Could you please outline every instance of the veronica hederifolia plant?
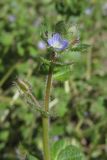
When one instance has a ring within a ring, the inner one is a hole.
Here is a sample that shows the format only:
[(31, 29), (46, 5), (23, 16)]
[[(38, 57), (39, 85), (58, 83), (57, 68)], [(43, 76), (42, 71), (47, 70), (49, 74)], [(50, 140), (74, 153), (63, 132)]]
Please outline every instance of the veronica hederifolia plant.
[[(79, 149), (65, 142), (60, 141), (53, 146), (52, 150), (50, 150), (49, 133), (49, 122), (51, 114), (50, 112), (49, 103), (51, 91), (53, 74), (54, 74), (54, 71), (57, 71), (56, 67), (60, 68), (60, 72), (64, 70), (64, 74), (68, 74), (69, 76), (70, 66), (75, 63), (74, 61), (70, 61), (68, 60), (64, 62), (61, 60), (61, 56), (62, 56), (68, 52), (75, 54), (78, 52), (82, 52), (86, 49), (88, 45), (84, 44), (81, 44), (80, 41), (79, 34), (75, 34), (74, 32), (77, 32), (75, 26), (70, 27), (72, 26), (66, 25), (62, 20), (55, 25), (53, 30), (52, 31), (48, 30), (47, 26), (43, 28), (42, 27), (41, 33), (42, 41), (47, 49), (48, 55), (49, 58), (39, 57), (41, 63), (47, 66), (48, 65), (46, 86), (44, 98), (44, 104), (42, 107), (41, 105), (33, 94), (31, 87), (28, 82), (19, 78), (15, 81), (16, 86), (17, 86), (20, 93), (27, 102), (30, 105), (35, 107), (35, 110), (39, 111), (41, 115), (43, 123), (43, 159), (46, 160), (75, 160), (83, 160), (84, 156), (83, 155)], [(41, 44), (38, 45), (41, 46)]]

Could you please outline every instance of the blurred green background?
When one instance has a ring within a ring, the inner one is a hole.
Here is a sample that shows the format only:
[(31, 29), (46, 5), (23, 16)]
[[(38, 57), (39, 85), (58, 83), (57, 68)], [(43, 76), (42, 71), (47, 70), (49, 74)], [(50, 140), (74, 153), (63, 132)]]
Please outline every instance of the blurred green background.
[(40, 26), (46, 19), (48, 24), (52, 26), (57, 22), (61, 20), (64, 20), (74, 26), (77, 25), (80, 33), (81, 41), (92, 46), (86, 51), (87, 52), (79, 56), (75, 54), (66, 54), (66, 58), (72, 61), (72, 59), (76, 59), (77, 61), (69, 75), (69, 76), (63, 73), (54, 75), (53, 86), (50, 104), (53, 109), (54, 115), (51, 119), (51, 124), (50, 133), (51, 143), (59, 139), (68, 139), (71, 143), (80, 147), (86, 156), (86, 160), (107, 160), (107, 79), (107, 13), (107, 0), (29, 0), (0, 0), (0, 160), (15, 160), (20, 159), (20, 154), (23, 155), (20, 151), (20, 145), (23, 145), (32, 155), (36, 155), (41, 160), (42, 151), (42, 124), (40, 114), (36, 112), (25, 103), (21, 99), (17, 91), (13, 86), (12, 83), (17, 76), (29, 81), (32, 85), (33, 91), (41, 104), (43, 99), (45, 86), (46, 76), (40, 69), (45, 67), (41, 65), (38, 59), (39, 55), (45, 57), (46, 53), (47, 53), (45, 48), (41, 47)]

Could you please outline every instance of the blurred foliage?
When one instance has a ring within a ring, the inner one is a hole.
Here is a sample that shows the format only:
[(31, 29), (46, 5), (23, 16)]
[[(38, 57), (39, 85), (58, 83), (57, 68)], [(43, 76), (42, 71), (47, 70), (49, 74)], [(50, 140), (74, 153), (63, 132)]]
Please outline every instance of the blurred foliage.
[[(54, 74), (52, 96), (51, 94), (50, 106), (53, 113), (51, 120), (51, 126), (50, 130), (51, 144), (56, 141), (62, 139), (66, 139), (71, 143), (69, 144), (75, 146), (84, 152), (86, 160), (99, 160), (97, 159), (106, 160), (107, 158), (107, 107), (107, 89), (106, 85), (107, 79), (107, 56), (106, 52), (107, 48), (107, 4), (106, 0), (86, 0), (82, 1), (74, 0), (54, 0), (56, 1), (48, 0), (41, 0), (37, 1), (31, 0), (0, 0), (0, 160), (13, 160), (21, 159), (23, 156), (22, 149), (19, 148), (21, 144), (29, 153), (29, 159), (33, 160), (34, 155), (38, 159), (42, 160), (42, 139), (41, 141), (42, 133), (42, 124), (40, 114), (26, 104), (19, 98), (19, 94), (15, 89), (12, 83), (17, 76), (29, 81), (31, 84), (34, 93), (42, 105), (42, 102), (44, 94), (46, 75), (48, 67), (39, 57), (48, 58), (47, 49), (39, 49), (38, 44), (42, 39), (42, 32), (43, 24), (46, 26), (45, 22), (47, 22), (47, 30), (49, 31), (57, 22), (61, 22), (57, 25), (62, 26), (61, 21), (65, 20), (66, 24), (71, 24), (71, 30), (74, 30), (79, 36), (83, 44), (89, 44), (91, 47), (84, 51), (86, 46), (81, 46), (84, 52), (80, 54), (78, 46), (74, 52), (67, 52), (59, 55), (58, 60), (66, 62), (73, 61), (78, 62), (74, 64), (67, 71), (65, 66), (57, 67)], [(69, 34), (69, 38), (72, 41), (73, 34)], [(59, 31), (58, 26), (55, 31)], [(61, 32), (65, 32), (65, 30), (61, 30)]]

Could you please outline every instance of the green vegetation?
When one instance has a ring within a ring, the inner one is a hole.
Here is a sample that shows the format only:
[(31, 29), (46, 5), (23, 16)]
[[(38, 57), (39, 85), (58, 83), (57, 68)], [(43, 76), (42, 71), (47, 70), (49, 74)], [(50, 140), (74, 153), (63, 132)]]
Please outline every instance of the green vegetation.
[[(34, 160), (43, 160), (43, 156), (42, 133), (43, 135), (41, 114), (45, 114), (44, 110), (35, 109), (34, 105), (30, 106), (32, 97), (33, 94), (39, 102), (42, 107), (45, 92), (46, 78), (51, 61), (49, 61), (49, 53), (51, 49), (46, 47), (47, 30), (50, 34), (51, 31), (60, 33), (72, 43), (70, 49), (58, 54), (57, 62), (53, 63), (55, 66), (53, 74), (53, 83), (50, 100), (50, 110), (49, 114), (50, 118), (50, 129), (49, 133), (50, 139), (50, 149), (52, 160), (107, 160), (107, 89), (106, 85), (107, 81), (107, 56), (106, 52), (107, 48), (107, 4), (106, 0), (86, 0), (82, 1), (76, 0), (54, 0), (5, 0), (0, 0), (0, 160), (19, 160), (23, 159)], [(17, 77), (23, 79), (25, 84), (21, 83), (21, 85), (18, 89), (13, 85)], [(28, 90), (32, 91), (32, 95), (28, 95)], [(24, 93), (20, 94), (20, 88)], [(66, 36), (66, 32), (70, 33)], [(26, 91), (26, 96), (24, 95)]]

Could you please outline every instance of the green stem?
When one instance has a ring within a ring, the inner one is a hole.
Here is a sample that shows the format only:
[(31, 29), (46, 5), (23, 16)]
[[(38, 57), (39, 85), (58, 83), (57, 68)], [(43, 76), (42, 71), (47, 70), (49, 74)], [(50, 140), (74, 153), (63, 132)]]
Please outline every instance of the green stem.
[[(49, 116), (45, 117), (43, 117), (43, 142), (44, 156), (44, 160), (50, 160), (50, 153), (49, 138)], [(50, 93), (52, 81), (53, 67), (53, 63), (55, 59), (55, 54), (54, 52), (51, 58), (51, 64), (49, 68), (49, 71), (47, 79), (46, 89), (44, 102), (44, 106), (45, 112), (49, 112), (49, 103)]]
[(89, 52), (87, 55), (87, 75), (86, 76), (87, 80), (91, 79), (91, 75), (92, 67), (92, 61), (91, 48)]

